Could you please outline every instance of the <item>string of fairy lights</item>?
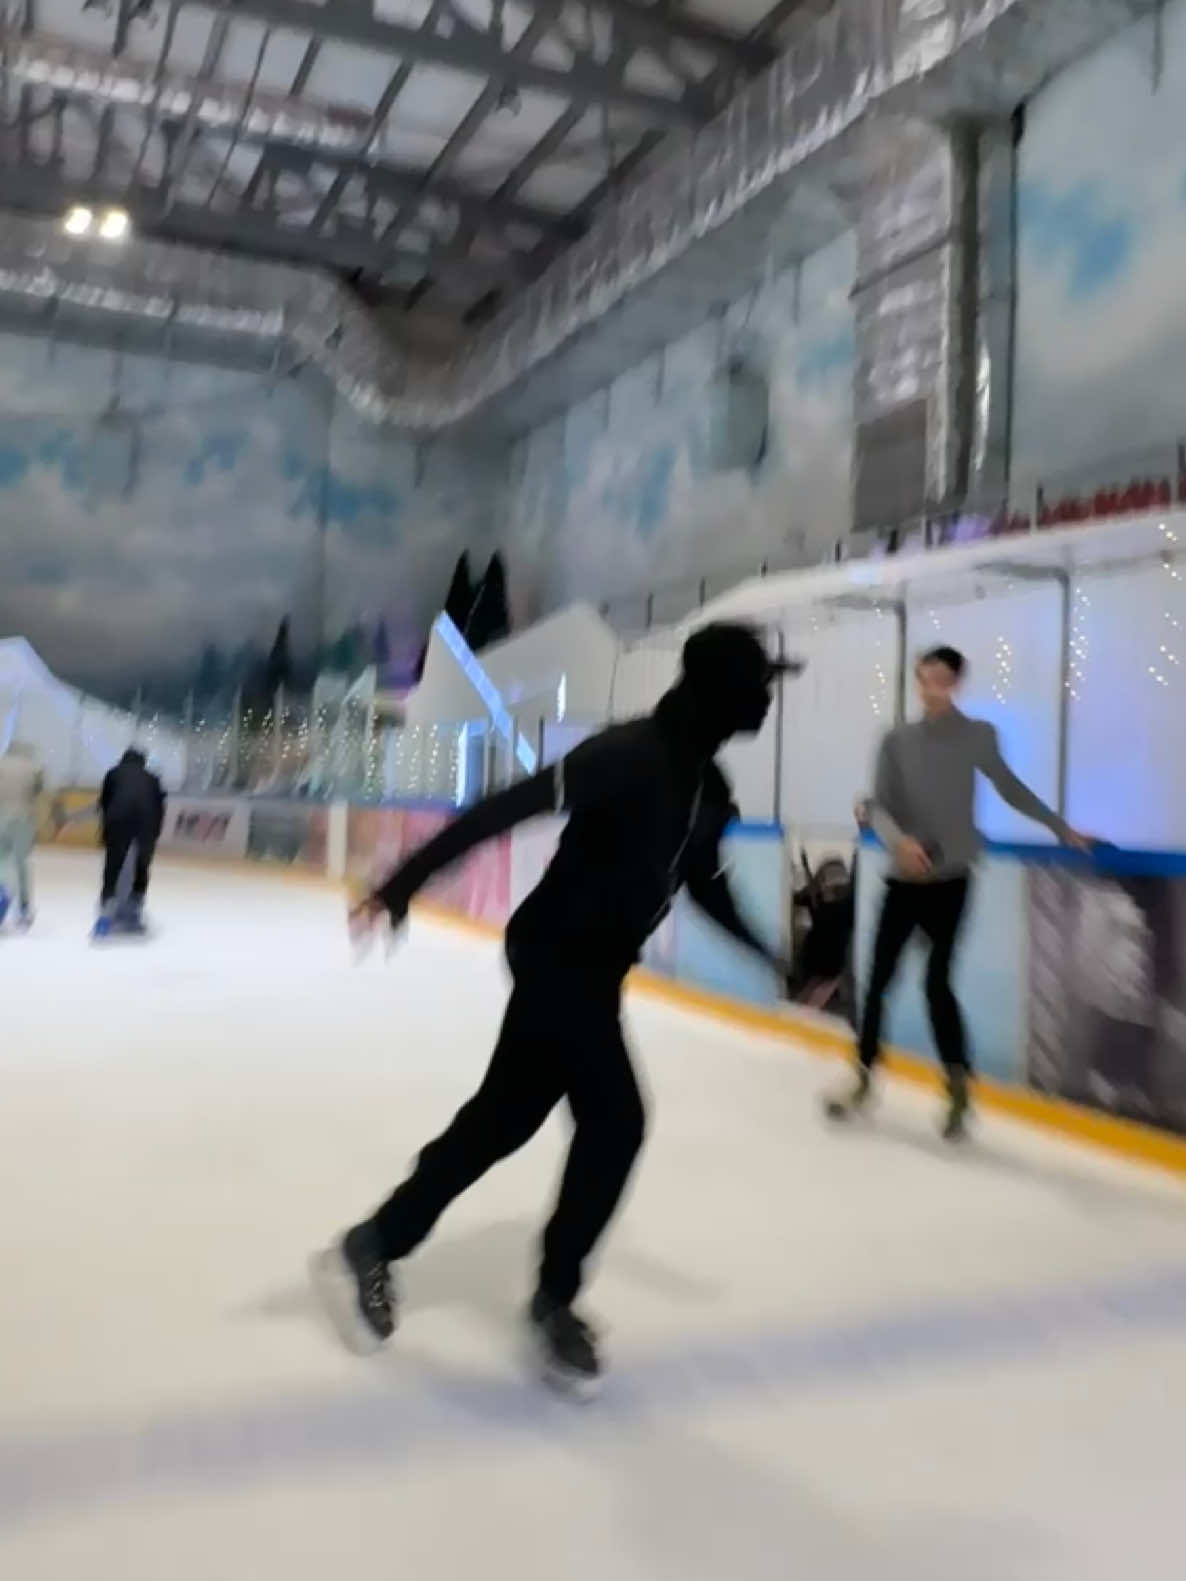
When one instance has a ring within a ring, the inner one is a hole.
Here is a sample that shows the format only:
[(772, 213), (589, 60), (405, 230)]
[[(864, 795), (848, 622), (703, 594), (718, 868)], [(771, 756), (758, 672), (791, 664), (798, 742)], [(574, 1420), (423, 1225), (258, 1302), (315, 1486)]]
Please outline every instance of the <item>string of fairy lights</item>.
[[(299, 705), (192, 718), (184, 727), (193, 777), (211, 787), (241, 788), (243, 784), (293, 786), (308, 778), (326, 791), (353, 794), (372, 801), (403, 794), (443, 799), (452, 795), (458, 781), (464, 744), (460, 726), (378, 726), (364, 707), (343, 710), (330, 704), (310, 709)], [(148, 753), (177, 734), (177, 724), (156, 713), (138, 718), (137, 737)]]
[[(185, 728), (191, 760), (201, 762), (207, 786), (275, 785), (292, 787), (308, 781), (310, 768), (320, 763), (319, 791), (352, 794), (372, 801), (403, 794), (449, 799), (466, 779), (471, 745), (462, 726), (395, 727), (377, 720), (366, 706), (325, 704), (315, 707), (298, 704), (188, 719)], [(1144, 670), (1157, 689), (1171, 689), (1177, 673), (1186, 670), (1186, 576), (1178, 533), (1167, 523), (1160, 523), (1161, 610)], [(879, 606), (871, 646), (867, 702), (874, 720), (889, 723), (894, 715), (897, 635), (891, 632)], [(1071, 703), (1082, 702), (1088, 677), (1092, 599), (1080, 582), (1072, 593), (1066, 689)], [(1004, 706), (1015, 692), (1018, 660), (1014, 641), (1002, 630), (993, 639), (990, 688), (993, 701)], [(138, 718), (138, 737), (150, 754), (171, 744), (177, 734), (176, 722), (157, 714)], [(943, 623), (936, 608), (919, 611), (934, 640), (942, 640)], [(833, 620), (810, 614), (810, 632), (817, 634)], [(89, 734), (80, 714), (84, 737)]]
[(896, 657), (892, 664), (887, 657), (886, 620), (883, 610), (878, 609), (874, 645), (872, 671), (872, 684), (869, 695), (869, 701), (873, 717), (880, 721), (892, 722), (894, 708), (893, 685), (891, 679), (891, 670), (896, 671)]
[(995, 701), (1005, 703), (1013, 688), (1013, 665), (1014, 651), (1012, 646), (1002, 634), (997, 636), (994, 648), (992, 694)]
[(1088, 624), (1091, 601), (1087, 593), (1080, 587), (1075, 591), (1072, 609), (1072, 621), (1069, 648), (1069, 663), (1066, 685), (1071, 701), (1080, 701), (1087, 676), (1087, 665), (1089, 649)]
[(1148, 668), (1148, 673), (1159, 687), (1168, 688), (1172, 671), (1182, 667), (1182, 616), (1186, 602), (1183, 596), (1186, 586), (1174, 551), (1179, 541), (1176, 533), (1163, 522), (1160, 529), (1165, 548), (1161, 562), (1161, 572), (1166, 583), (1162, 615), (1157, 634), (1159, 639), (1155, 658)]

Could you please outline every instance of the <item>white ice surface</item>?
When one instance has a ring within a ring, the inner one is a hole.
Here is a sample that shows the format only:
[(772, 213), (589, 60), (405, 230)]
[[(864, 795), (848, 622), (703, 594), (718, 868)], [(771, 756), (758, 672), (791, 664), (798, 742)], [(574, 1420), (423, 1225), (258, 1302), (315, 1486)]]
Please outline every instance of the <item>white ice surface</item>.
[(838, 1070), (790, 1046), (635, 998), (628, 1019), (654, 1103), (649, 1148), (588, 1300), (607, 1324), (613, 1374), (602, 1403), (582, 1410), (551, 1399), (525, 1372), (517, 1333), (537, 1225), (552, 1192), (564, 1132), (560, 1121), (459, 1203), (407, 1269), (405, 1325), (387, 1354), (365, 1364), (340, 1353), (311, 1313), (303, 1279), (306, 1253), (376, 1201), (479, 1079), (505, 991), (496, 948), (422, 923), (394, 959), (351, 964), (337, 895), (290, 878), (160, 867), (150, 905), (161, 935), (148, 946), (87, 946), (98, 868), (91, 856), (57, 853), (38, 862), (40, 921), (32, 937), (0, 941), (0, 1570), (12, 1581), (298, 1581), (334, 1576), (532, 1581), (1181, 1581), (1186, 1460), (1186, 1194), (1180, 1186), (1003, 1124), (983, 1122), (976, 1146), (951, 1154), (934, 1141), (934, 1100), (889, 1090), (874, 1128), (834, 1133), (819, 1119), (818, 1096)]

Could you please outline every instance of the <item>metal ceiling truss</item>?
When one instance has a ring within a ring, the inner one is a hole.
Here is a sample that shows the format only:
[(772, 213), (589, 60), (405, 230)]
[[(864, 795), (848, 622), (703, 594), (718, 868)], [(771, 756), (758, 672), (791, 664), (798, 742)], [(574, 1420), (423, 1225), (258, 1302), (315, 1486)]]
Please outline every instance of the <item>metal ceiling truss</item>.
[[(507, 290), (537, 278), (567, 244), (583, 235), (593, 214), (672, 129), (705, 125), (742, 80), (774, 59), (773, 33), (790, 9), (813, 0), (783, 0), (760, 26), (742, 37), (678, 8), (685, 0), (579, 0), (509, 0), (522, 31), (511, 37), (506, 26), (508, 0), (490, 0), (489, 26), (477, 26), (458, 0), (434, 0), (418, 27), (377, 15), (372, 0), (79, 0), (80, 10), (102, 8), (112, 19), (110, 51), (100, 52), (39, 34), (36, 0), (5, 0), (0, 15), (0, 67), (10, 127), (0, 168), (0, 203), (50, 214), (73, 202), (120, 204), (148, 234), (316, 264), (403, 291), (409, 307), (443, 284), (466, 306), (489, 312)], [(485, 84), (430, 166), (418, 169), (386, 158), (381, 147), (392, 111), (418, 66), (445, 68)], [(517, 110), (522, 90), (552, 95), (563, 107), (542, 137), (520, 157), (492, 193), (476, 190), (455, 172), (461, 156), (494, 113)], [(570, 138), (589, 114), (601, 110), (605, 177), (567, 214), (520, 197), (532, 177), (564, 155)], [(333, 45), (348, 45), (391, 59), (391, 75), (370, 112), (336, 109), (305, 97), (314, 73)], [(303, 52), (287, 95), (259, 87), (276, 31), (303, 39)], [(181, 13), (197, 13), (210, 23), (201, 65), (186, 74), (170, 63)], [(238, 22), (256, 23), (254, 63), (247, 81), (227, 81), (221, 71), (232, 29)], [(87, 174), (65, 165), (62, 120), (78, 109), (93, 141)], [(662, 64), (671, 92), (638, 86), (628, 68), (642, 54)], [(154, 65), (129, 49), (134, 27), (148, 20), (160, 30)], [(52, 148), (29, 134), (37, 120), (53, 116)], [(544, 41), (562, 44), (566, 65), (536, 58)], [(241, 150), (258, 155), (245, 175)]]

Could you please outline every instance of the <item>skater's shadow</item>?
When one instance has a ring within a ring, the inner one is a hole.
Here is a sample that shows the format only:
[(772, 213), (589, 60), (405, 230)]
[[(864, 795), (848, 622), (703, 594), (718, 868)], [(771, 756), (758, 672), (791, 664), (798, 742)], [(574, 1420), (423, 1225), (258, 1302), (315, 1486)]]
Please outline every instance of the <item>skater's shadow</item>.
[[(809, 1482), (793, 1468), (796, 1453), (811, 1465), (810, 1445), (761, 1452), (755, 1444), (740, 1457), (681, 1423), (633, 1423), (634, 1432), (592, 1439), (585, 1453), (604, 1461), (605, 1479), (620, 1488), (631, 1558), (653, 1581), (716, 1581), (731, 1573), (753, 1581), (788, 1581), (788, 1577), (877, 1577), (879, 1581), (943, 1581), (955, 1574), (967, 1581), (999, 1581), (1006, 1576), (1035, 1573), (1049, 1540), (1033, 1521), (987, 1513), (970, 1515), (916, 1505), (877, 1516), (812, 1490), (828, 1480), (815, 1471)], [(843, 1486), (850, 1468), (838, 1469), (836, 1486)]]
[(1039, 1161), (1009, 1150), (997, 1141), (973, 1134), (958, 1145), (945, 1141), (936, 1133), (929, 1134), (901, 1116), (880, 1112), (869, 1126), (858, 1128), (863, 1142), (895, 1148), (905, 1147), (918, 1154), (977, 1173), (999, 1176), (1061, 1195), (1070, 1205), (1095, 1217), (1111, 1215), (1166, 1220), (1186, 1224), (1186, 1193), (1179, 1199), (1121, 1181), (1105, 1179), (1077, 1167), (1072, 1157)]
[[(526, 1219), (497, 1221), (460, 1234), (435, 1236), (402, 1267), (399, 1280), (401, 1309), (405, 1314), (444, 1309), (463, 1309), (501, 1327), (520, 1312), (534, 1280), (534, 1267), (538, 1254), (538, 1226)], [(685, 1274), (629, 1244), (614, 1241), (609, 1252), (616, 1278), (673, 1305), (709, 1305), (720, 1295), (720, 1286)], [(321, 1321), (308, 1281), (294, 1281), (247, 1304), (236, 1315), (254, 1319)]]

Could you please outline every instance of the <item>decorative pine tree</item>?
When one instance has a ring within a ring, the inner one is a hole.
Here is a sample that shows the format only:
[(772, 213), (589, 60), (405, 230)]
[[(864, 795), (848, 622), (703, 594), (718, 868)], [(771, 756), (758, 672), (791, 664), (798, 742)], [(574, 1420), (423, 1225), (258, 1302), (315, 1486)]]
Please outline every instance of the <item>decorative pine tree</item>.
[(286, 615), (280, 623), (266, 663), (265, 674), (265, 685), (268, 702), (273, 701), (281, 688), (290, 689), (292, 685), (293, 667), (290, 646), (290, 619)]
[(494, 552), (476, 595), (465, 635), (472, 649), (477, 652), (509, 635), (510, 623), (504, 564), (500, 553)]

